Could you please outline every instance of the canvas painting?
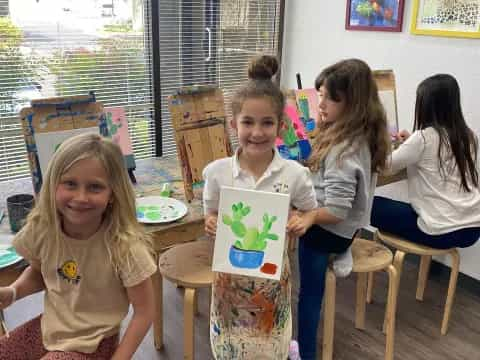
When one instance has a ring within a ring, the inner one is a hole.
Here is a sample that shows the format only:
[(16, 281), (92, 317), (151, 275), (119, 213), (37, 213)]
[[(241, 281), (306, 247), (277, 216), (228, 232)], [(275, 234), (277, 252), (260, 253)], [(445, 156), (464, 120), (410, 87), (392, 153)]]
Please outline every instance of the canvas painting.
[(131, 141), (128, 128), (128, 123), (124, 108), (122, 107), (106, 107), (104, 110), (109, 136), (112, 140), (114, 142), (119, 145), (125, 158), (128, 170), (129, 169), (135, 168), (135, 161), (132, 148)]
[(415, 34), (440, 36), (455, 37), (480, 38), (480, 0), (414, 0), (411, 27), (411, 32)]
[(346, 24), (345, 27), (349, 30), (363, 30), (400, 32), (402, 30), (403, 16), (404, 0), (347, 0)]
[(290, 196), (286, 194), (265, 192), (227, 187), (222, 187), (220, 197), (217, 228), (212, 267), (213, 271), (280, 280), (286, 237), (286, 225), (288, 219)]
[(62, 142), (71, 137), (82, 134), (87, 133), (91, 133), (98, 134), (100, 133), (98, 125), (94, 127), (80, 128), (76, 129), (61, 131), (50, 132), (40, 133), (36, 133), (34, 136), (36, 144), (39, 161), (40, 164), (41, 174), (45, 174), (50, 160), (54, 153), (61, 144)]
[(311, 88), (309, 89), (305, 89), (295, 90), (295, 93), (297, 105), (300, 114), (300, 118), (304, 124), (306, 131), (309, 132), (313, 131), (315, 126), (315, 120), (317, 116), (318, 112), (318, 95), (316, 89)]

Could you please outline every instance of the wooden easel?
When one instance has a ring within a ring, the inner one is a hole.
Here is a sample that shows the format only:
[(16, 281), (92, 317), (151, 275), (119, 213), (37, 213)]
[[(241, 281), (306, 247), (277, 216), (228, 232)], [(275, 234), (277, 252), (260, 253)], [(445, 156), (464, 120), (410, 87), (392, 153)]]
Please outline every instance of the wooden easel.
[(373, 76), (376, 82), (377, 86), (379, 92), (384, 91), (393, 91), (394, 111), (394, 118), (387, 118), (389, 125), (394, 126), (398, 132), (398, 111), (396, 89), (395, 77), (393, 71), (393, 70), (373, 70)]
[(223, 94), (221, 90), (215, 87), (207, 86), (196, 86), (181, 89), (168, 98), (168, 104), (174, 130), (178, 157), (181, 165), (186, 199), (190, 201), (194, 198), (193, 185), (202, 183), (202, 170), (208, 163), (220, 158), (231, 156), (232, 150), (226, 126), (226, 119)]
[(105, 120), (103, 113), (103, 105), (95, 101), (95, 96), (92, 92), (91, 94), (82, 96), (57, 97), (45, 99), (31, 100), (31, 107), (25, 108), (21, 110), (20, 114), (22, 129), (25, 138), (27, 154), (35, 194), (39, 192), (42, 184), (42, 175), (38, 153), (35, 138), (35, 134), (54, 132), (84, 128), (99, 127), (99, 133), (106, 136), (107, 132)]

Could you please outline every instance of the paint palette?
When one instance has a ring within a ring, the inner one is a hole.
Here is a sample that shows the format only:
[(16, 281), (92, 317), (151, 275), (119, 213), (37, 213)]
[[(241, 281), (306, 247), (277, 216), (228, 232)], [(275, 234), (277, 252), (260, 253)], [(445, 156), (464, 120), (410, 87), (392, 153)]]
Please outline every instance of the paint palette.
[(186, 215), (188, 210), (186, 205), (181, 201), (171, 198), (159, 196), (147, 196), (145, 197), (137, 198), (136, 203), (136, 208), (137, 220), (142, 223), (165, 223), (174, 221), (179, 219)]
[(22, 257), (16, 253), (15, 249), (9, 245), (0, 244), (0, 268), (1, 268), (7, 267), (18, 262), (24, 258)]

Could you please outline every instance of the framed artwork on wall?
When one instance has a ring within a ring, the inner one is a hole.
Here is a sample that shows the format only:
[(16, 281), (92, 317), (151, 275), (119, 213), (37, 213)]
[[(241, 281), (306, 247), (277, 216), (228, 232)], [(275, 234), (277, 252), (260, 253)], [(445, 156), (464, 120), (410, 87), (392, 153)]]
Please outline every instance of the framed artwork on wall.
[(345, 26), (347, 30), (387, 31), (392, 32), (401, 32), (402, 30), (404, 4), (404, 0), (347, 0), (346, 18), (346, 22)]
[(414, 0), (411, 24), (411, 32), (415, 34), (425, 35), (455, 37), (480, 38), (480, 0)]

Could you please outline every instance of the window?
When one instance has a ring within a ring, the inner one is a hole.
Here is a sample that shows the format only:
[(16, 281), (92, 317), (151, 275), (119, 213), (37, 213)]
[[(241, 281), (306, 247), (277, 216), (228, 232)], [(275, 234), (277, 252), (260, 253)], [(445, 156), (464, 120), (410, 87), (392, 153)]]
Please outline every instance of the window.
[(123, 106), (126, 111), (135, 155), (137, 159), (150, 157), (156, 154), (173, 155), (176, 149), (166, 98), (181, 87), (196, 84), (213, 84), (223, 88), (227, 110), (233, 91), (247, 79), (246, 69), (249, 59), (259, 53), (278, 53), (280, 0), (25, 0), (0, 0), (0, 182), (29, 176), (24, 140), (18, 117), (19, 110), (28, 105), (33, 98), (86, 94), (91, 90), (95, 92), (97, 99), (106, 106)]
[(160, 0), (159, 19), (160, 29), (159, 34), (162, 107), (161, 112), (163, 153), (168, 154), (175, 152), (175, 143), (166, 98), (180, 87), (195, 84), (211, 84), (219, 86), (224, 92), (227, 115), (231, 116), (229, 106), (231, 97), (236, 88), (247, 80), (247, 66), (250, 58), (260, 53), (276, 54), (278, 50), (280, 0), (193, 0), (189, 1), (167, 0)]
[(94, 91), (97, 99), (106, 106), (122, 106), (126, 111), (133, 148), (137, 159), (151, 157), (155, 152), (154, 140), (151, 50), (150, 23), (148, 7), (143, 0), (85, 0), (81, 1), (65, 0), (60, 1), (50, 0), (0, 0), (0, 181), (29, 176), (24, 140), (18, 116), (19, 111), (24, 107), (29, 106), (30, 100), (42, 97), (79, 95)]

